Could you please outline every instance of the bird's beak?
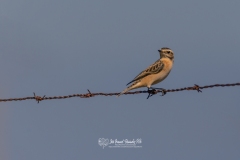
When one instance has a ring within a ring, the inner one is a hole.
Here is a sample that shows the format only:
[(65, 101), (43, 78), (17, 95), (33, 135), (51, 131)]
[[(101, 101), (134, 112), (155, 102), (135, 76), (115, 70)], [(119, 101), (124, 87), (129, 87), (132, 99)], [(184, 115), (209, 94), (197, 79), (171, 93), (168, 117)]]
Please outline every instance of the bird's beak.
[(161, 50), (157, 50), (160, 52), (161, 52)]

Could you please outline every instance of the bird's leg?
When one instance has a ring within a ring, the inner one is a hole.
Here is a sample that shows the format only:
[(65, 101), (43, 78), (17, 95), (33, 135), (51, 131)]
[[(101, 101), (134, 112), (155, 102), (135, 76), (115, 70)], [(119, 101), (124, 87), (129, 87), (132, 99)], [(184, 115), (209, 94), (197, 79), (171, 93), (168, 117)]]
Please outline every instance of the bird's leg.
[(149, 88), (156, 91), (156, 89), (161, 91), (162, 93), (161, 97), (162, 96), (163, 96), (167, 93), (165, 89), (163, 88), (157, 88), (151, 87)]

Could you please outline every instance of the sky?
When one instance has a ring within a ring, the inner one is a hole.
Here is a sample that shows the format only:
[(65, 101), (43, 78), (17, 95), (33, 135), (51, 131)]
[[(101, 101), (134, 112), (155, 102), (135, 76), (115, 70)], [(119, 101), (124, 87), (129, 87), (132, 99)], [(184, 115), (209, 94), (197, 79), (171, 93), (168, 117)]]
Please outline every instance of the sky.
[[(119, 92), (125, 89), (127, 83), (133, 79), (136, 75), (159, 58), (158, 48), (167, 47), (171, 48), (175, 55), (174, 66), (169, 76), (155, 87), (170, 89), (192, 86), (196, 84), (201, 86), (205, 85), (231, 83), (240, 82), (239, 64), (240, 24), (239, 18), (240, 12), (240, 1), (206, 0), (199, 1), (155, 0), (146, 1), (74, 0), (65, 1), (61, 0), (0, 0), (0, 71), (1, 75), (0, 94), (0, 99), (28, 97), (33, 95), (33, 91), (39, 96), (62, 96), (72, 94), (87, 93), (87, 88), (92, 92)], [(51, 160), (80, 159), (162, 159), (166, 160), (179, 159), (189, 160), (216, 159), (220, 160), (240, 158), (240, 108), (240, 87), (203, 89), (201, 94), (196, 91), (188, 91), (169, 93), (162, 97), (158, 94), (147, 100), (147, 94), (123, 95), (118, 98), (114, 96), (108, 97), (101, 96), (90, 98), (73, 98), (58, 100), (46, 100), (38, 103), (34, 100), (5, 102), (0, 102), (0, 160), (38, 160), (47, 159)], [(141, 139), (141, 148), (109, 148), (110, 144), (104, 148), (98, 144), (99, 138), (123, 140)], [(143, 88), (137, 90), (147, 90)]]

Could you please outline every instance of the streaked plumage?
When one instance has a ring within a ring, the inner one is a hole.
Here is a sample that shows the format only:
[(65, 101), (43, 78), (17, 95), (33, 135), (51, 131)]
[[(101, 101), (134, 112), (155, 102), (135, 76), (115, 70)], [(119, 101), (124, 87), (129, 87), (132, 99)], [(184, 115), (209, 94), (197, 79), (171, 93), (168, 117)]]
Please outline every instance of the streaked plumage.
[(150, 88), (151, 86), (160, 82), (166, 78), (170, 72), (172, 68), (174, 60), (174, 55), (173, 51), (169, 48), (163, 47), (165, 48), (161, 48), (161, 50), (158, 50), (160, 54), (160, 59), (159, 59), (154, 63), (147, 68), (138, 75), (130, 82), (126, 85), (130, 85), (127, 88), (118, 95), (119, 96), (131, 90), (142, 87), (146, 87)]

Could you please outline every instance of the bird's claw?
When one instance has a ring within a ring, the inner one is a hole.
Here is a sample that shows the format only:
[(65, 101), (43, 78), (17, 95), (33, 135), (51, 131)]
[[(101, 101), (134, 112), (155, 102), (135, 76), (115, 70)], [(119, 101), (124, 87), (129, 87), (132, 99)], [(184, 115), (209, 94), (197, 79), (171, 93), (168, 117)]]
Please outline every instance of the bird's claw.
[(162, 94), (161, 96), (163, 96), (167, 93), (165, 89), (163, 89), (161, 90)]
[(148, 91), (148, 95), (147, 99), (152, 96), (158, 93), (158, 91), (159, 89), (162, 93), (161, 97), (162, 96), (163, 96), (167, 93), (165, 89), (161, 88), (153, 88), (152, 87), (148, 88), (148, 89), (147, 93)]
[(157, 94), (157, 93), (156, 89), (149, 89), (148, 87), (148, 91), (146, 92), (148, 92), (148, 96), (147, 99), (155, 94)]

